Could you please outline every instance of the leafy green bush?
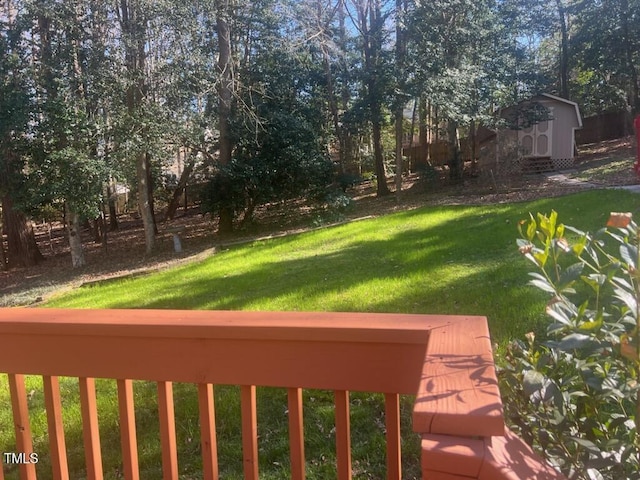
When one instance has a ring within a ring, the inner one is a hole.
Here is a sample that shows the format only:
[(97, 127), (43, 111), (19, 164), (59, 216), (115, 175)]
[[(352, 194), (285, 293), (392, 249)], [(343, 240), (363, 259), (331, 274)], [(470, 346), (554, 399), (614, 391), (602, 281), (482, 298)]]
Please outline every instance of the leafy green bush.
[(218, 165), (216, 174), (210, 179), (202, 198), (202, 209), (215, 215), (223, 208), (230, 209), (236, 219), (243, 215), (243, 222), (250, 220), (256, 207), (268, 203), (297, 198), (302, 198), (313, 203), (319, 195), (323, 194), (327, 186), (331, 183), (333, 175), (331, 162), (318, 134), (308, 122), (292, 113), (274, 108), (266, 111), (260, 131), (247, 138), (242, 138), (235, 147), (233, 160), (228, 165)]
[(638, 315), (640, 294), (639, 249), (639, 231), (630, 214), (612, 214), (606, 227), (592, 235), (558, 223), (556, 211), (547, 216), (540, 214), (520, 224), (519, 251), (537, 267), (529, 283), (550, 295), (545, 312), (551, 319), (545, 339), (539, 340), (533, 333), (527, 334), (527, 342), (515, 341), (507, 349), (504, 364), (500, 366), (500, 379), (507, 419), (523, 438), (543, 453), (550, 462), (572, 479), (640, 479), (638, 423), (640, 419), (639, 385), (638, 381), (640, 344), (638, 330)]

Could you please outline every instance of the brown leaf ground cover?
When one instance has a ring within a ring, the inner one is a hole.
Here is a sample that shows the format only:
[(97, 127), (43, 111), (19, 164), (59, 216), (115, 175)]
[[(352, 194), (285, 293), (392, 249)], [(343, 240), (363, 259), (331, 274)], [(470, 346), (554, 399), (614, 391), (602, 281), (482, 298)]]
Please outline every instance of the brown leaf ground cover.
[[(0, 306), (35, 304), (55, 291), (73, 288), (82, 284), (120, 276), (135, 275), (206, 257), (225, 245), (304, 231), (337, 221), (345, 221), (431, 205), (510, 203), (568, 194), (585, 189), (640, 184), (632, 168), (635, 157), (635, 136), (581, 147), (579, 159), (574, 169), (557, 175), (542, 174), (513, 176), (506, 178), (491, 178), (482, 175), (466, 179), (462, 185), (449, 185), (446, 180), (447, 171), (439, 171), (440, 178), (425, 181), (415, 174), (405, 176), (403, 184), (403, 191), (399, 199), (394, 195), (376, 199), (374, 187), (369, 181), (347, 192), (353, 199), (351, 207), (338, 218), (325, 216), (319, 210), (306, 207), (296, 202), (279, 203), (263, 207), (256, 212), (255, 221), (230, 237), (220, 238), (214, 234), (216, 225), (209, 215), (202, 215), (197, 205), (178, 212), (177, 218), (170, 222), (159, 224), (158, 250), (153, 256), (146, 256), (141, 221), (134, 215), (124, 215), (119, 219), (121, 228), (108, 234), (107, 248), (92, 241), (88, 231), (83, 233), (87, 266), (81, 269), (72, 269), (69, 250), (62, 225), (56, 224), (50, 232), (47, 224), (38, 224), (36, 228), (39, 247), (47, 260), (34, 267), (0, 272)], [(174, 253), (172, 235), (165, 230), (178, 226), (186, 227), (182, 237), (183, 253)]]

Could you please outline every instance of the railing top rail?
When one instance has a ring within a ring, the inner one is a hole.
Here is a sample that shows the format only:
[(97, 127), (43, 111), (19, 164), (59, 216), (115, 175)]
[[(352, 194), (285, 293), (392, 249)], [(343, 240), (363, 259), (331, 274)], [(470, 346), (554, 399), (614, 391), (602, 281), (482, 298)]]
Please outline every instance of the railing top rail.
[(11, 308), (0, 310), (0, 334), (13, 333), (82, 335), (91, 334), (123, 335), (128, 337), (215, 338), (242, 339), (256, 338), (264, 340), (274, 339), (287, 340), (376, 342), (425, 344), (430, 331), (444, 327), (459, 320), (471, 318), (467, 316), (393, 314), (381, 313), (317, 312), (204, 311), (123, 309), (119, 310), (88, 310)]
[(0, 309), (0, 372), (85, 377), (250, 385), (416, 394), (413, 420), (414, 430), (419, 432), (461, 435), (502, 435), (504, 430), (501, 401), (498, 389), (486, 319), (482, 317), (464, 316), (360, 313), (124, 310)]

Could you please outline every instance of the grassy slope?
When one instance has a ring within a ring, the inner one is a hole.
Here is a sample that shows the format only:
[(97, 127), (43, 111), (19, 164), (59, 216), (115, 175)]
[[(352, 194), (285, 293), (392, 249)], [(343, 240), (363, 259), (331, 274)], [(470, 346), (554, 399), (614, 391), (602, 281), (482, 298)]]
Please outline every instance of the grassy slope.
[[(545, 297), (526, 285), (528, 266), (515, 250), (516, 224), (530, 212), (558, 210), (562, 222), (591, 231), (603, 225), (610, 211), (631, 211), (638, 215), (638, 197), (623, 191), (594, 191), (571, 196), (514, 205), (431, 207), (276, 240), (260, 242), (223, 251), (208, 260), (146, 277), (115, 281), (73, 291), (49, 302), (46, 306), (72, 308), (146, 308), (356, 311), (479, 314), (488, 316), (492, 336), (500, 345), (529, 330), (543, 328), (542, 308)], [(283, 478), (287, 463), (286, 426), (283, 392), (262, 388), (259, 399), (261, 467), (267, 478)], [(365, 394), (356, 396), (352, 414), (356, 470), (378, 478), (384, 475), (383, 435), (372, 418), (379, 416), (380, 397)], [(332, 397), (325, 392), (306, 392), (306, 419), (309, 478), (332, 477)], [(226, 478), (241, 478), (241, 469), (237, 391), (232, 387), (217, 388), (221, 465)], [(199, 468), (196, 389), (179, 385), (176, 392), (180, 463), (187, 473)], [(153, 386), (141, 383), (136, 386), (141, 460), (145, 478), (160, 478)], [(104, 380), (101, 384), (101, 423), (106, 449), (105, 464), (110, 477), (119, 463), (116, 403), (113, 384)], [(38, 451), (46, 451), (41, 387), (36, 379), (29, 379)], [(81, 450), (78, 409), (71, 397), (65, 421), (72, 450)], [(0, 451), (11, 451), (10, 418), (0, 416)], [(409, 441), (405, 446), (413, 467), (407, 466), (406, 479), (419, 474), (415, 471), (417, 444)], [(82, 458), (71, 459), (76, 479), (82, 474)], [(5, 385), (0, 385), (0, 398), (6, 402)], [(405, 399), (404, 412), (410, 411), (410, 399)], [(68, 379), (70, 391), (74, 391), (74, 380)]]
[(469, 207), (465, 206), (429, 207), (276, 240), (259, 242), (223, 251), (206, 261), (140, 278), (119, 280), (77, 290), (50, 301), (46, 306), (70, 308), (139, 308), (353, 311), (423, 313), (458, 313), (487, 315), (494, 340), (501, 343), (534, 327), (540, 318), (539, 295), (526, 286), (527, 266), (515, 249), (516, 223), (530, 212), (557, 210), (563, 222), (585, 229), (594, 229), (603, 226), (610, 210), (637, 210), (634, 195), (621, 191), (594, 191), (588, 193), (521, 204)]

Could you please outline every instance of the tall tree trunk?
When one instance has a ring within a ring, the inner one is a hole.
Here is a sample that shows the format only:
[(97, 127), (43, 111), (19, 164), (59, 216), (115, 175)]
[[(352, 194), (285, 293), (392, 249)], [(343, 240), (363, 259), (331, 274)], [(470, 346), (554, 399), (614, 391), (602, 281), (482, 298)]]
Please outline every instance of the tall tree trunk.
[(81, 234), (81, 226), (78, 214), (70, 209), (66, 205), (68, 224), (67, 223), (70, 249), (72, 262), (72, 266), (75, 268), (85, 266), (86, 262), (82, 245)]
[(398, 91), (397, 93), (395, 113), (395, 142), (396, 172), (395, 181), (397, 200), (400, 196), (402, 187), (403, 161), (402, 149), (403, 143), (403, 132), (404, 110), (405, 97), (404, 93), (405, 87), (405, 43), (403, 21), (404, 23), (404, 15), (403, 0), (396, 0), (396, 78)]
[(145, 239), (146, 253), (151, 254), (155, 247), (155, 223), (152, 211), (152, 198), (150, 194), (148, 164), (145, 152), (138, 154), (136, 160), (137, 186), (137, 190), (139, 211), (143, 222)]
[[(218, 62), (217, 67), (220, 77), (218, 85), (218, 113), (220, 138), (219, 139), (219, 161), (222, 166), (231, 163), (233, 147), (230, 122), (232, 100), (233, 96), (233, 85), (231, 47), (231, 32), (229, 24), (229, 0), (216, 0), (216, 28), (218, 40)], [(220, 209), (218, 231), (221, 235), (233, 232), (233, 213), (230, 206), (225, 206)], [(222, 179), (222, 192), (223, 198), (230, 198), (230, 179), (225, 175)]]
[[(125, 62), (130, 79), (130, 85), (126, 93), (127, 108), (130, 115), (134, 118), (142, 106), (146, 89), (145, 80), (145, 32), (146, 24), (138, 0), (120, 0), (120, 12), (123, 32), (126, 38)], [(153, 212), (153, 198), (149, 180), (151, 176), (149, 161), (147, 152), (143, 151), (137, 153), (135, 161), (137, 180), (137, 188), (139, 212), (142, 218), (144, 229), (146, 253), (151, 254), (155, 250), (156, 237), (156, 227)], [(143, 132), (148, 133), (144, 127)]]
[(429, 144), (430, 140), (429, 135), (429, 128), (428, 123), (430, 120), (430, 111), (431, 107), (423, 96), (419, 96), (418, 116), (419, 120), (419, 140), (420, 152), (417, 158), (417, 164), (424, 165), (429, 162)]
[[(351, 72), (349, 66), (346, 61), (342, 58), (340, 69), (343, 80), (340, 94), (340, 98), (342, 111), (346, 111), (350, 108), (351, 92), (349, 87), (351, 80)], [(341, 141), (341, 152), (343, 152), (345, 164), (347, 170), (354, 165), (356, 160), (354, 154), (354, 139), (348, 128), (343, 128), (343, 135)], [(338, 12), (339, 26), (337, 39), (341, 49), (346, 52), (348, 48), (348, 41), (346, 23), (346, 17), (344, 5), (344, 0), (338, 0)]]
[(44, 259), (37, 245), (33, 229), (26, 217), (23, 213), (15, 209), (12, 199), (9, 195), (4, 195), (2, 204), (3, 212), (4, 231), (7, 236), (7, 264), (8, 268), (26, 267), (33, 266), (37, 264)]
[(462, 181), (463, 177), (463, 163), (460, 149), (460, 145), (458, 133), (458, 125), (456, 121), (450, 119), (448, 122), (448, 129), (449, 157), (450, 181), (453, 183), (458, 183)]
[(117, 194), (115, 190), (112, 192), (110, 184), (107, 184), (106, 190), (107, 194), (107, 200), (109, 212), (109, 230), (112, 231), (118, 230), (119, 226), (117, 216), (116, 204)]
[(372, 5), (359, 4), (360, 27), (364, 38), (363, 45), (365, 61), (365, 70), (367, 90), (367, 98), (370, 108), (375, 171), (377, 178), (377, 197), (385, 196), (390, 193), (387, 185), (381, 134), (382, 124), (382, 112), (379, 95), (380, 80), (378, 72), (382, 45), (382, 33), (383, 23), (379, 0), (373, 0)]
[(158, 229), (155, 214), (155, 202), (153, 193), (154, 191), (154, 179), (152, 171), (151, 160), (151, 155), (146, 151), (146, 162), (147, 184), (150, 206), (150, 211), (151, 219), (153, 226), (154, 235), (158, 235)]
[(559, 78), (560, 82), (560, 89), (559, 87), (560, 96), (566, 99), (569, 99), (569, 87), (568, 83), (569, 73), (569, 48), (568, 31), (566, 17), (566, 12), (562, 0), (556, 0), (556, 5), (558, 14), (561, 33), (560, 58)]
[(338, 148), (340, 169), (344, 173), (346, 165), (346, 153), (344, 149), (345, 144), (343, 130), (340, 125), (339, 113), (338, 108), (338, 104), (334, 89), (333, 74), (331, 70), (331, 66), (328, 49), (324, 39), (323, 40), (321, 46), (322, 50), (324, 71), (326, 84), (328, 101), (334, 129), (336, 137), (338, 140), (339, 150)]
[(185, 189), (193, 171), (195, 166), (195, 155), (191, 154), (188, 161), (185, 164), (176, 188), (168, 205), (165, 220), (172, 220), (174, 217), (179, 205), (180, 197), (183, 191), (186, 193)]

